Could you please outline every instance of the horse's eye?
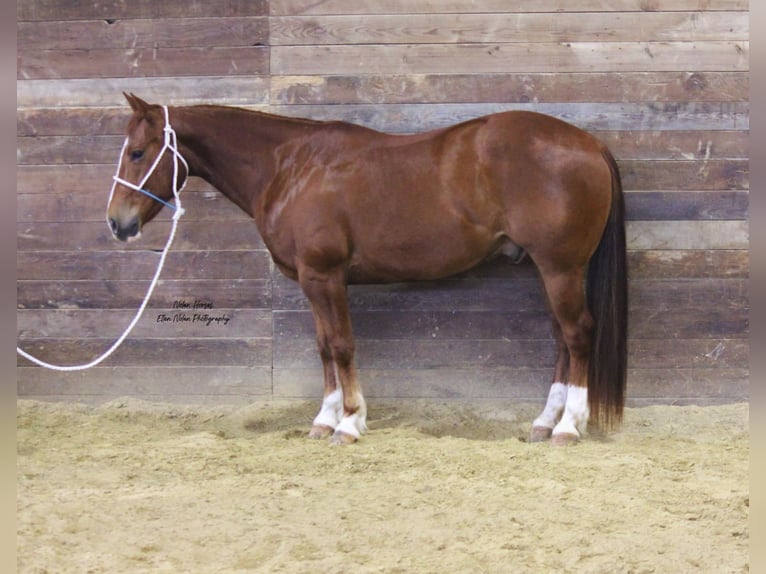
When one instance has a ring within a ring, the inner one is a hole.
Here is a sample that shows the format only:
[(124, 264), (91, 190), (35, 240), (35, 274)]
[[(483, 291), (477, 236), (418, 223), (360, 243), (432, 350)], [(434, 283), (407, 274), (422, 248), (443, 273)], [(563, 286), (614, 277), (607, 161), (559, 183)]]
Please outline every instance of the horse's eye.
[(142, 150), (133, 150), (130, 154), (130, 159), (133, 161), (137, 161), (141, 159), (144, 155), (144, 151)]

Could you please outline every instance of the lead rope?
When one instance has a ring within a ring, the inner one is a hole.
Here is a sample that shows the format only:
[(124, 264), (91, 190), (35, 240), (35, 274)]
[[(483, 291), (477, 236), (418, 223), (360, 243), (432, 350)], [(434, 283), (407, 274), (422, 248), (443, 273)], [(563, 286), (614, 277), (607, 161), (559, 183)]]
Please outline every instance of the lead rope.
[[(102, 355), (88, 363), (79, 365), (63, 366), (51, 364), (34, 357), (17, 346), (17, 353), (39, 366), (58, 371), (73, 371), (86, 370), (99, 364), (115, 352), (129, 335), (142, 316), (157, 284), (169, 250), (173, 242), (179, 221), (184, 212), (181, 206), (180, 193), (187, 181), (189, 172), (187, 163), (178, 150), (176, 133), (170, 125), (167, 106), (163, 106), (165, 116), (164, 139), (164, 145), (152, 166), (138, 186), (124, 180), (119, 177), (122, 160), (128, 140), (126, 139), (121, 152), (116, 175), (110, 192), (109, 203), (111, 202), (117, 183), (148, 195), (175, 210), (172, 219), (172, 227), (167, 241), (160, 257), (157, 269), (144, 298), (135, 316), (123, 333)], [(174, 155), (173, 190), (175, 205), (170, 204), (161, 200), (143, 188), (146, 182), (156, 168), (163, 154), (168, 148)], [(187, 177), (179, 190), (178, 186), (179, 160), (185, 165)]]

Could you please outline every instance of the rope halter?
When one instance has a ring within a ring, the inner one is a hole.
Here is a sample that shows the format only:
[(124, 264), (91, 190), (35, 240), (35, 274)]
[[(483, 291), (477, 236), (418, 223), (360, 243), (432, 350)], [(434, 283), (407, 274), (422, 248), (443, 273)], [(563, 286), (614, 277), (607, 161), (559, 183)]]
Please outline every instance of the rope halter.
[[(117, 183), (140, 192), (173, 209), (174, 213), (171, 230), (164, 248), (160, 256), (157, 268), (141, 304), (134, 317), (122, 334), (103, 354), (88, 363), (77, 365), (56, 365), (41, 360), (26, 352), (17, 346), (17, 353), (39, 366), (58, 371), (78, 371), (91, 368), (101, 363), (115, 351), (129, 335), (138, 322), (145, 310), (158, 281), (168, 253), (175, 237), (179, 220), (184, 211), (181, 205), (179, 194), (188, 179), (189, 170), (187, 163), (178, 150), (176, 133), (170, 126), (167, 106), (163, 106), (165, 116), (164, 139), (164, 145), (151, 168), (138, 185), (133, 184), (119, 177), (122, 161), (128, 142), (128, 137), (123, 145), (114, 182), (111, 189), (108, 206), (110, 205)], [(168, 203), (145, 189), (144, 186), (155, 169), (166, 150), (170, 150), (174, 157), (173, 192), (175, 199), (175, 205)], [(179, 190), (178, 183), (179, 159), (186, 169), (186, 179)]]
[[(121, 151), (116, 174), (113, 178), (114, 182), (111, 188), (108, 205), (110, 206), (117, 184), (139, 192), (174, 210), (173, 220), (177, 220), (184, 212), (180, 200), (180, 192), (185, 186), (188, 179), (189, 169), (188, 164), (178, 149), (176, 133), (170, 125), (168, 107), (163, 105), (165, 124), (163, 129), (164, 135), (164, 144), (147, 173), (137, 185), (119, 177), (123, 159), (128, 143), (128, 137), (126, 137)], [(173, 153), (173, 183), (172, 187), (175, 200), (175, 206), (149, 191), (145, 189), (145, 185), (156, 169), (163, 156), (168, 149)], [(186, 176), (182, 185), (178, 187), (179, 159), (186, 170)]]

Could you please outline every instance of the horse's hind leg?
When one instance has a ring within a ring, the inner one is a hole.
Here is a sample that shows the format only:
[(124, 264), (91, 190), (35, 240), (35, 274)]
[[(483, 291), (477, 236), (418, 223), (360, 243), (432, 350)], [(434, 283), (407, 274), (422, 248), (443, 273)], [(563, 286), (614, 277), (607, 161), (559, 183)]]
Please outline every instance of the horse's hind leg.
[(341, 273), (319, 273), (305, 267), (299, 270), (299, 282), (311, 305), (316, 325), (318, 345), (323, 363), (325, 380), (325, 390), (322, 408), (314, 421), (310, 437), (323, 438), (333, 430), (332, 443), (339, 444), (355, 442), (366, 429), (366, 405), (358, 383), (354, 361), (354, 344), (346, 292), (346, 286)]
[[(578, 441), (587, 426), (589, 414), (587, 385), (588, 379), (588, 367), (591, 345), (593, 321), (586, 304), (584, 285), (584, 269), (580, 268), (569, 272), (546, 272), (541, 270), (542, 278), (554, 318), (559, 324), (561, 336), (566, 347), (569, 360), (566, 375), (566, 392), (563, 413), (552, 431), (553, 444), (567, 444)], [(558, 393), (554, 399), (554, 405), (559, 409), (557, 401), (563, 394), (564, 385), (558, 386), (554, 385)], [(557, 361), (557, 376), (561, 375)]]
[(559, 421), (566, 405), (567, 395), (567, 382), (569, 363), (569, 353), (558, 320), (554, 318), (552, 322), (552, 329), (556, 344), (556, 363), (554, 376), (544, 409), (538, 417), (534, 420), (529, 438), (530, 442), (540, 442), (550, 438), (554, 428)]

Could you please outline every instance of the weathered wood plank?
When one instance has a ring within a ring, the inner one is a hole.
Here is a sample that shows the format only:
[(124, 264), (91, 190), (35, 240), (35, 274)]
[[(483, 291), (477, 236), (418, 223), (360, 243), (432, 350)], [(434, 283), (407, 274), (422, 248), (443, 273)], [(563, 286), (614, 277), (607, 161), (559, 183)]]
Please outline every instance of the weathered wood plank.
[(269, 12), (269, 0), (208, 0), (204, 2), (189, 2), (185, 0), (166, 0), (159, 2), (152, 0), (135, 0), (127, 3), (122, 0), (107, 0), (96, 2), (88, 0), (25, 0), (17, 4), (17, 21), (72, 20), (107, 19), (114, 20), (125, 18), (139, 18), (152, 19), (181, 17), (192, 18), (217, 17), (239, 17), (266, 16)]
[[(682, 279), (749, 278), (749, 251), (743, 250), (627, 250), (630, 280), (674, 278)], [(482, 264), (458, 277), (470, 279), (482, 279), (487, 278), (513, 280), (525, 278), (537, 278), (538, 274), (532, 262), (528, 258), (516, 265), (509, 264), (507, 260), (497, 258)], [(275, 284), (280, 282), (278, 274), (275, 278)], [(283, 288), (280, 284), (276, 289)]]
[(714, 339), (747, 338), (749, 331), (749, 309), (741, 307), (737, 309), (725, 308), (712, 308), (704, 310), (676, 307), (669, 309), (655, 310), (645, 309), (632, 315), (629, 330), (629, 338), (658, 339), (668, 341), (683, 339), (707, 338)]
[(114, 162), (115, 170), (124, 137), (118, 136), (46, 136), (24, 137), (17, 139), (17, 165), (34, 165), (79, 164), (92, 163), (103, 164)]
[[(545, 310), (441, 311), (403, 312), (389, 311), (370, 311), (355, 309), (351, 311), (356, 340), (373, 339), (505, 339), (544, 339), (550, 336), (550, 315)], [(637, 313), (632, 313), (629, 323), (629, 337), (645, 339), (691, 339), (706, 338), (715, 339), (746, 338), (748, 334), (748, 307), (731, 308), (727, 306), (716, 308), (681, 307), (657, 309), (642, 309)], [(311, 341), (315, 337), (312, 317), (310, 311), (274, 311), (275, 348), (281, 338), (301, 338)]]
[[(631, 131), (596, 131), (590, 132), (605, 143), (619, 160), (636, 159), (677, 160), (748, 159), (749, 135), (748, 131), (720, 130), (705, 132), (687, 130), (683, 131), (655, 130), (638, 132)], [(17, 165), (102, 164), (116, 163), (124, 140), (124, 134), (117, 135), (39, 135), (17, 138)], [(29, 128), (39, 132), (49, 127), (41, 121), (34, 126), (25, 123), (25, 129)]]
[(553, 12), (560, 13), (604, 11), (608, 12), (668, 11), (682, 11), (747, 10), (749, 6), (748, 0), (664, 0), (661, 4), (637, 0), (581, 0), (575, 3), (565, 0), (538, 0), (532, 3), (522, 0), (475, 0), (468, 2), (461, 0), (424, 0), (414, 3), (409, 0), (387, 0), (383, 2), (372, 0), (325, 0), (321, 2), (314, 0), (270, 0), (270, 12), (272, 16), (293, 15), (410, 14), (481, 13)]
[[(373, 399), (389, 398), (393, 399), (416, 398), (455, 399), (462, 400), (493, 399), (544, 402), (553, 375), (550, 369), (477, 368), (463, 369), (442, 368), (438, 369), (388, 370), (360, 369), (359, 374), (366, 397)], [(629, 402), (648, 398), (648, 403), (669, 402), (685, 404), (717, 399), (728, 402), (746, 400), (749, 393), (749, 377), (747, 369), (628, 369)], [(315, 369), (279, 369), (274, 371), (274, 395), (283, 398), (321, 398), (321, 368)]]
[[(667, 221), (634, 221), (627, 224), (628, 249), (749, 249), (748, 221), (678, 221), (671, 224)], [(74, 251), (86, 248), (92, 250), (106, 250), (117, 247), (105, 223), (68, 223), (24, 222), (18, 224), (17, 247), (19, 251)], [(254, 222), (237, 220), (225, 223), (203, 221), (180, 223), (173, 248), (177, 251), (210, 250), (255, 250), (265, 248)], [(120, 250), (139, 251), (163, 249), (169, 230), (169, 222), (158, 222), (146, 226), (141, 241), (119, 246)]]
[[(75, 251), (84, 249), (101, 251), (102, 250), (155, 251), (164, 248), (170, 229), (169, 215), (165, 215), (165, 219), (157, 219), (143, 229), (141, 241), (118, 245), (105, 222), (62, 223), (56, 222), (49, 223), (27, 222), (19, 223), (17, 238), (17, 249), (21, 251)], [(173, 246), (174, 251), (219, 250), (259, 250), (265, 248), (253, 220), (239, 220), (227, 222), (213, 221), (188, 221), (180, 220)]]
[(749, 159), (749, 132), (745, 130), (736, 131), (730, 130), (721, 130), (709, 131), (701, 130), (691, 131), (627, 130), (623, 131), (595, 131), (591, 132), (608, 146), (619, 161), (630, 160), (700, 160), (705, 161), (723, 159)]
[[(188, 338), (236, 339), (241, 338), (268, 338), (272, 336), (272, 315), (268, 310), (250, 309), (153, 309), (140, 319), (131, 335), (132, 339), (159, 338), (169, 339)], [(17, 327), (22, 348), (26, 339), (46, 339), (50, 338), (79, 340), (94, 338), (113, 340), (120, 336), (135, 315), (135, 310), (106, 309), (45, 309), (19, 309), (17, 313)], [(208, 320), (219, 317), (223, 318), (217, 322)]]
[(125, 396), (158, 400), (169, 400), (175, 396), (185, 398), (187, 402), (203, 402), (213, 397), (230, 397), (234, 402), (243, 403), (249, 398), (270, 398), (272, 393), (271, 368), (262, 367), (219, 366), (167, 367), (131, 365), (130, 367), (96, 367), (85, 371), (61, 373), (37, 367), (18, 367), (17, 393), (21, 397), (50, 397), (76, 399), (103, 400)]
[(690, 190), (703, 191), (726, 190), (749, 190), (749, 164), (748, 160), (670, 161), (618, 160), (624, 189), (637, 190)]
[[(435, 311), (488, 312), (497, 309), (513, 312), (548, 313), (538, 277), (509, 279), (456, 277), (437, 281), (383, 285), (351, 285), (348, 292), (349, 304), (352, 311), (430, 312)], [(630, 284), (630, 302), (637, 312), (642, 309), (662, 310), (677, 307), (706, 309), (711, 306), (739, 309), (748, 307), (748, 279), (712, 278), (705, 281), (691, 281), (680, 279), (634, 279)], [(274, 281), (273, 309), (283, 311), (310, 311), (307, 300), (295, 282), (280, 279)]]
[(626, 233), (629, 248), (634, 250), (681, 249), (693, 249), (697, 250), (712, 249), (740, 249), (747, 250), (749, 246), (749, 227), (747, 221), (676, 221), (671, 224), (665, 221), (638, 221), (626, 223)]
[(330, 104), (465, 103), (500, 102), (518, 103), (611, 102), (626, 103), (635, 102), (724, 101), (743, 102), (749, 98), (749, 74), (745, 72), (714, 71), (708, 72), (641, 72), (577, 73), (558, 72), (552, 73), (436, 74), (348, 75), (323, 76), (315, 75), (291, 76), (273, 76), (270, 85), (270, 100), (274, 105), (305, 104)]
[[(749, 193), (745, 191), (718, 191), (727, 187), (727, 182), (734, 183), (733, 187), (747, 188), (747, 182), (730, 177), (731, 169), (725, 165), (718, 165), (714, 178), (706, 181), (713, 189), (708, 191), (633, 191), (631, 187), (643, 188), (652, 187), (651, 182), (642, 182), (632, 170), (625, 173), (624, 182), (628, 220), (662, 220), (666, 221), (687, 220), (736, 220), (747, 219), (749, 208)], [(48, 193), (24, 193), (17, 198), (17, 221), (21, 223), (68, 222), (94, 222), (103, 223), (106, 200), (105, 184), (95, 180), (89, 185), (95, 189), (78, 189), (72, 192)], [(188, 223), (199, 221), (253, 222), (249, 215), (243, 212), (217, 191), (201, 192), (186, 191), (183, 205), (188, 212), (184, 220)], [(679, 167), (661, 165), (652, 176), (658, 182), (671, 187), (675, 184), (684, 187), (675, 180), (661, 179), (670, 167)], [(30, 182), (19, 186), (21, 191), (35, 191)], [(699, 175), (700, 170), (683, 169), (682, 173)], [(163, 214), (159, 220), (167, 219)]]
[(634, 339), (629, 342), (629, 364), (635, 369), (668, 369), (675, 368), (679, 369), (704, 368), (713, 370), (718, 369), (748, 369), (750, 353), (750, 347), (748, 339), (689, 339), (676, 341), (671, 345), (664, 339)]
[[(551, 340), (382, 340), (360, 339), (356, 356), (359, 368), (381, 370), (454, 368), (459, 369), (500, 367), (546, 369), (555, 362), (555, 346)], [(687, 339), (670, 346), (664, 340), (634, 339), (629, 342), (629, 363), (634, 369), (664, 368), (704, 368), (717, 369), (746, 368), (749, 360), (749, 345), (746, 339)], [(320, 364), (315, 342), (308, 339), (287, 339), (274, 342), (274, 369), (314, 369)]]
[[(549, 340), (509, 341), (485, 340), (414, 341), (408, 340), (360, 340), (356, 361), (363, 370), (425, 370), (445, 368), (464, 369), (506, 368), (548, 370), (555, 357), (554, 343)], [(143, 367), (232, 366), (271, 367), (271, 342), (267, 339), (217, 340), (213, 339), (180, 339), (166, 340), (148, 339), (144, 340), (129, 340), (101, 365), (108, 367), (131, 366), (139, 358)], [(681, 340), (671, 353), (666, 342), (650, 340), (635, 340), (629, 355), (629, 362), (636, 369), (740, 369), (748, 367), (749, 346), (745, 340), (702, 340)], [(104, 342), (90, 341), (83, 343), (52, 339), (25, 341), (25, 347), (36, 355), (60, 364), (73, 364), (86, 361), (103, 351)], [(320, 363), (315, 345), (307, 340), (290, 340), (280, 343), (274, 353), (274, 369), (317, 369)], [(30, 366), (26, 359), (19, 359), (20, 366)]]
[[(610, 109), (606, 104), (599, 110), (587, 105), (538, 106), (515, 108), (548, 113), (579, 125), (605, 142), (619, 160), (644, 159), (669, 160), (692, 160), (743, 159), (749, 157), (749, 134), (745, 126), (738, 129), (725, 129), (743, 121), (749, 110), (724, 108), (716, 105), (659, 110), (655, 107)], [(128, 118), (122, 110), (108, 121), (104, 111), (55, 112), (38, 110), (21, 111), (18, 115), (17, 165), (69, 165), (100, 163), (116, 165), (123, 140)], [(371, 127), (394, 130), (397, 126), (380, 126), (375, 124), (391, 119), (403, 124), (398, 132), (415, 132), (417, 127), (404, 125), (403, 120), (414, 116), (418, 108), (392, 106), (373, 116), (363, 108), (357, 108), (359, 117), (320, 118), (356, 120)], [(421, 126), (422, 130), (439, 127), (474, 118), (482, 114), (451, 117), (449, 109), (437, 109), (442, 106), (419, 106), (425, 114), (413, 122), (438, 121), (436, 125)], [(642, 123), (653, 124), (642, 130), (630, 129), (629, 119), (637, 115)], [(300, 108), (312, 119), (319, 117), (319, 111), (309, 106)], [(683, 124), (687, 129), (672, 129)], [(194, 190), (210, 188), (194, 186)], [(283, 111), (295, 111), (286, 106)], [(488, 107), (485, 112), (493, 113)]]
[[(56, 193), (18, 193), (17, 198), (17, 221), (79, 222), (86, 221), (105, 222), (104, 215), (108, 200), (108, 180), (100, 181), (96, 180), (75, 190), (69, 191), (63, 190)], [(214, 220), (218, 221), (251, 220), (250, 216), (217, 191), (197, 191), (193, 188), (210, 187), (205, 183), (196, 184), (200, 182), (190, 181), (183, 193), (183, 206), (186, 212), (183, 218), (187, 221)]]
[(628, 255), (629, 267), (629, 275), (631, 279), (653, 278), (675, 278), (696, 279), (700, 280), (719, 277), (724, 278), (749, 278), (749, 252), (745, 250), (736, 250), (732, 251), (722, 250), (643, 250), (641, 251), (629, 251)]
[[(400, 369), (394, 370), (360, 369), (359, 376), (363, 391), (368, 399), (399, 398), (478, 399), (543, 400), (547, 393), (553, 373), (550, 369), (474, 368), (467, 369)], [(321, 366), (311, 369), (273, 369), (274, 396), (280, 398), (301, 398), (322, 399), (322, 377)]]
[(661, 192), (649, 191), (645, 192), (626, 192), (626, 219), (630, 221), (645, 220), (683, 221), (706, 220), (747, 220), (749, 211), (749, 193), (745, 191), (720, 191), (698, 192), (677, 191)]
[(749, 41), (731, 42), (622, 42), (606, 43), (592, 42), (494, 44), (444, 44), (293, 46), (272, 46), (271, 51), (271, 73), (275, 75), (330, 75), (341, 74), (374, 75), (389, 74), (478, 73), (603, 72), (748, 70)]
[[(257, 367), (100, 367), (83, 372), (62, 374), (35, 367), (19, 367), (18, 392), (19, 396), (101, 400), (123, 396), (169, 400), (179, 396), (196, 403), (218, 397), (241, 403), (249, 398), (272, 396), (271, 370)], [(361, 369), (360, 375), (366, 396), (371, 399), (428, 397), (437, 398), (528, 400), (543, 402), (552, 374), (550, 369), (477, 368), (463, 369), (411, 369), (391, 370)], [(749, 377), (746, 369), (692, 369), (629, 369), (629, 401), (649, 399), (653, 402), (684, 399), (695, 401), (716, 398), (732, 400), (748, 398)], [(321, 368), (308, 369), (274, 369), (274, 395), (284, 398), (321, 398)]]
[[(17, 256), (18, 280), (80, 281), (87, 280), (116, 281), (134, 281), (142, 278), (151, 279), (157, 264), (157, 255), (133, 251), (80, 251), (70, 252), (18, 251)], [(169, 252), (163, 270), (163, 277), (190, 280), (220, 280), (262, 279), (269, 276), (271, 268), (271, 257), (265, 249), (232, 251), (228, 250), (213, 251), (207, 250), (184, 251), (174, 250)]]
[(749, 309), (749, 282), (745, 279), (724, 279), (712, 278), (705, 281), (696, 281), (672, 279), (655, 279), (635, 280), (629, 284), (629, 298), (632, 312), (640, 314), (646, 311), (657, 313), (683, 308), (693, 313), (706, 311), (712, 308), (737, 311)]
[[(240, 76), (230, 75), (222, 76), (209, 74), (202, 76), (162, 78), (155, 77), (88, 78), (45, 80), (17, 80), (17, 107), (22, 108), (55, 108), (71, 106), (118, 107), (123, 115), (128, 112), (122, 92), (133, 92), (149, 101), (177, 105), (188, 105), (208, 103), (217, 103), (223, 105), (255, 105), (268, 103), (270, 81), (268, 76)], [(58, 113), (67, 114), (67, 109), (55, 109)]]
[[(749, 96), (749, 76), (746, 71), (676, 72), (640, 72), (551, 73), (443, 74), (335, 76), (212, 76), (185, 78), (99, 78), (98, 79), (17, 80), (17, 104), (19, 108), (54, 108), (60, 106), (84, 106), (117, 107), (126, 110), (122, 91), (134, 92), (150, 101), (180, 105), (207, 103), (248, 106), (260, 105), (315, 104), (477, 103), (488, 102), (526, 103), (605, 102), (620, 103), (643, 102), (745, 102)], [(61, 109), (57, 113), (65, 114), (69, 110)]]
[[(444, 311), (486, 311), (494, 309), (504, 309), (510, 311), (547, 313), (541, 283), (535, 276), (516, 278), (512, 280), (487, 278), (481, 279), (471, 279), (463, 277), (423, 282), (367, 285), (350, 285), (348, 291), (349, 306), (354, 310), (370, 311), (417, 312)], [(281, 277), (275, 279), (273, 286), (273, 309), (283, 311), (306, 311), (310, 309), (308, 302), (296, 282)]]
[[(364, 339), (502, 339), (516, 340), (521, 339), (544, 339), (550, 337), (550, 317), (546, 310), (527, 311), (523, 310), (503, 311), (394, 311), (368, 311), (355, 308), (352, 312), (352, 321), (356, 338), (360, 341)], [(311, 340), (315, 339), (313, 319), (310, 311), (283, 311), (275, 310), (273, 314), (275, 346), (278, 340), (292, 338)]]
[[(492, 340), (378, 340), (360, 339), (356, 349), (356, 360), (358, 367), (366, 369), (430, 369), (447, 367), (458, 368), (484, 367), (547, 368), (555, 361), (555, 344), (550, 340), (518, 340), (514, 341)], [(316, 343), (307, 339), (285, 339), (274, 344), (274, 369), (311, 369), (320, 364)]]
[[(436, 309), (441, 305), (450, 308), (517, 308), (521, 305), (542, 309), (541, 293), (536, 272), (532, 265), (515, 266), (499, 261), (486, 264), (453, 279), (435, 283), (362, 286), (350, 286), (351, 304), (356, 308), (399, 309), (408, 308), (412, 310)], [(278, 274), (250, 279), (181, 279), (178, 273), (167, 270), (149, 305), (150, 309), (171, 308), (177, 300), (210, 300), (216, 308), (277, 308), (308, 309), (305, 299), (296, 283)], [(148, 280), (62, 280), (54, 270), (49, 278), (37, 280), (18, 280), (17, 285), (17, 300), (20, 308), (88, 308), (92, 309), (137, 308), (143, 298)], [(632, 285), (640, 285), (648, 279), (746, 279), (749, 275), (749, 259), (747, 251), (629, 251), (629, 268)], [(693, 296), (682, 296), (675, 304), (686, 306), (694, 299), (708, 302), (709, 292)], [(33, 274), (36, 270), (20, 265), (17, 274)], [(248, 274), (256, 268), (244, 267), (234, 273)], [(21, 253), (19, 258), (34, 257), (34, 254)], [(657, 303), (668, 300), (660, 295)], [(727, 295), (719, 296), (717, 300), (726, 300)], [(744, 304), (740, 295), (737, 304)], [(64, 253), (63, 258), (72, 257)]]
[[(445, 282), (411, 286), (396, 285), (392, 286), (380, 285), (369, 287), (351, 286), (351, 305), (357, 309), (425, 311), (443, 309), (456, 310), (519, 309), (545, 311), (537, 279), (522, 277), (508, 279), (452, 280), (452, 284)], [(748, 268), (720, 269), (714, 267), (715, 263), (734, 259), (733, 254), (742, 255), (746, 260), (747, 252), (723, 252), (731, 257), (714, 257), (714, 252), (698, 252), (710, 266), (701, 269), (696, 261), (682, 260), (668, 271), (669, 263), (662, 266), (654, 264), (648, 269), (631, 268), (632, 291), (635, 309), (679, 307), (689, 308), (695, 300), (726, 307), (745, 307), (749, 304), (747, 293), (740, 284), (728, 288), (708, 286), (708, 281), (721, 278), (747, 278)], [(184, 280), (174, 277), (162, 281), (149, 304), (149, 309), (169, 309), (179, 301), (210, 301), (216, 308), (257, 309), (307, 309), (307, 304), (297, 285), (283, 286), (273, 295), (270, 279), (236, 279)], [(17, 282), (17, 298), (19, 309), (122, 309), (139, 307), (149, 281), (75, 281), (38, 280)], [(665, 278), (682, 279), (709, 279), (693, 282), (699, 288), (689, 289), (688, 284), (644, 286), (645, 281)], [(644, 251), (633, 255), (645, 255)]]
[[(270, 368), (272, 363), (271, 340), (267, 338), (255, 339), (193, 339), (175, 338), (171, 339), (128, 339), (108, 358), (101, 364), (105, 367), (129, 366), (139, 364), (144, 367), (240, 366)], [(84, 364), (99, 356), (112, 342), (95, 340), (79, 341), (63, 339), (35, 339), (22, 342), (25, 350), (37, 357), (54, 364)], [(18, 366), (34, 366), (31, 362), (18, 356)]]
[[(321, 400), (321, 372), (301, 370), (274, 372), (278, 385), (273, 389), (265, 380), (271, 380), (271, 372), (258, 373), (258, 369), (245, 370), (237, 367), (222, 369), (222, 376), (198, 382), (176, 368), (131, 367), (87, 371), (88, 375), (63, 382), (48, 372), (42, 372), (33, 380), (19, 381), (18, 394), (26, 398), (53, 401), (72, 401), (88, 404), (99, 404), (126, 396), (165, 403), (219, 405), (240, 405), (267, 398), (300, 399)], [(533, 372), (528, 370), (506, 371), (487, 390), (484, 379), (469, 371), (440, 370), (420, 371), (362, 371), (363, 387), (371, 409), (371, 420), (374, 420), (375, 401), (429, 397), (440, 400), (506, 400), (536, 403), (542, 407), (548, 389), (549, 371)], [(697, 371), (686, 371), (680, 375), (697, 381), (692, 392), (677, 393), (678, 378), (673, 376), (673, 370), (653, 371), (646, 374), (641, 370), (630, 372), (636, 390), (641, 390), (641, 377), (652, 375), (653, 386), (636, 397), (629, 395), (627, 403), (631, 408), (658, 404), (703, 405), (747, 401), (749, 396), (749, 378), (746, 369), (717, 370), (713, 376), (702, 379)], [(201, 367), (190, 370), (200, 375)], [(306, 430), (311, 425), (307, 419)]]
[[(663, 190), (703, 191), (744, 190), (749, 189), (749, 162), (744, 159), (709, 159), (705, 157), (693, 160), (674, 160), (660, 161), (624, 159), (617, 157), (624, 189), (648, 191)], [(35, 148), (21, 143), (19, 160), (35, 162), (31, 164), (20, 164), (18, 171), (18, 193), (40, 193), (67, 192), (79, 195), (108, 193), (117, 161), (110, 166), (100, 165), (90, 170), (72, 169), (76, 165), (66, 161), (59, 154), (71, 154), (62, 140), (57, 140), (50, 146), (42, 142), (43, 148)], [(208, 194), (200, 201), (198, 196), (193, 202), (198, 205), (218, 201), (215, 194)], [(201, 182), (196, 182), (193, 191), (212, 190), (210, 186)], [(226, 207), (217, 207), (212, 210), (234, 215), (233, 211)], [(77, 177), (87, 172), (94, 175), (94, 179), (82, 180)], [(673, 155), (689, 156), (695, 152), (684, 152), (677, 148)], [(54, 161), (59, 163), (41, 164), (40, 161)], [(63, 169), (53, 169), (57, 165), (61, 165)], [(24, 169), (25, 165), (38, 166)], [(106, 155), (111, 155), (111, 147)], [(712, 138), (703, 138), (709, 142)]]
[(261, 75), (269, 72), (269, 49), (258, 46), (242, 47), (172, 48), (140, 48), (125, 50), (56, 50), (20, 51), (17, 56), (17, 79), (47, 79), (97, 77), (198, 76), (203, 68), (208, 75)]
[[(657, 219), (672, 220), (679, 217), (682, 209), (688, 214), (698, 212), (702, 218), (717, 212), (722, 219), (725, 213), (732, 213), (731, 219), (739, 219), (748, 202), (749, 164), (743, 160), (661, 161), (619, 160), (623, 186), (626, 191), (630, 219)], [(20, 168), (17, 173), (18, 203), (16, 220), (20, 223), (45, 223), (92, 222), (102, 224), (115, 167), (111, 166), (62, 166), (30, 166)], [(232, 205), (224, 196), (199, 180), (190, 182), (183, 205), (190, 208), (182, 223), (192, 226), (204, 220), (211, 225), (216, 221), (224, 221), (239, 225), (245, 225), (252, 222), (248, 215)], [(154, 225), (147, 226), (146, 231), (155, 237), (167, 234), (167, 230), (155, 232)], [(157, 220), (166, 222), (169, 216), (162, 211)], [(90, 228), (89, 233), (101, 234), (105, 229)], [(695, 205), (696, 201), (710, 201), (709, 205)], [(55, 209), (62, 204), (67, 205), (59, 213)], [(667, 200), (673, 202), (667, 205), (656, 202)], [(650, 194), (642, 199), (641, 193)], [(33, 233), (25, 229), (24, 234)]]
[(480, 43), (486, 44), (505, 43), (676, 41), (698, 42), (703, 41), (731, 41), (748, 39), (749, 19), (747, 12), (642, 12), (622, 13), (608, 12), (437, 14), (368, 15), (364, 18), (354, 15), (279, 17), (269, 18), (271, 46), (349, 44), (431, 44)]
[(588, 131), (624, 131), (745, 130), (749, 128), (749, 104), (745, 102), (734, 103), (692, 102), (669, 104), (571, 103), (552, 104), (496, 103), (468, 104), (412, 104), (390, 105), (358, 104), (341, 106), (327, 105), (305, 105), (272, 106), (269, 111), (277, 114), (298, 117), (307, 117), (317, 120), (342, 120), (393, 133), (413, 133), (443, 127), (485, 115), (511, 110), (521, 110), (534, 111), (554, 116), (574, 124)]
[[(725, 399), (731, 402), (741, 400), (747, 400), (749, 395), (749, 373), (747, 368), (731, 369), (651, 369), (629, 370), (628, 378), (638, 382), (630, 387), (630, 396), (635, 400), (640, 399), (675, 398), (675, 404), (694, 404), (700, 397)], [(685, 399), (689, 402), (684, 403), (681, 399)]]
[[(52, 279), (38, 280), (17, 280), (17, 304), (18, 308), (39, 309), (114, 309), (137, 308), (142, 303), (149, 281), (109, 281), (102, 280), (64, 281)], [(170, 309), (179, 300), (193, 301), (200, 300), (213, 302), (214, 308), (259, 309), (270, 309), (272, 302), (271, 280), (267, 277), (260, 279), (205, 279), (199, 280), (177, 279), (175, 274), (165, 272), (148, 305), (148, 309)]]
[[(17, 166), (17, 189), (19, 194), (47, 194), (56, 195), (63, 194), (71, 197), (91, 194), (97, 203), (104, 206), (108, 200), (109, 192), (117, 166), (117, 156), (110, 164), (74, 164)], [(191, 177), (183, 193), (202, 192), (203, 200), (207, 200), (213, 197), (214, 188), (199, 178)]]
[[(635, 192), (628, 190), (626, 194), (626, 216), (628, 220), (729, 220), (748, 219), (748, 191), (647, 191)], [(17, 222), (39, 221), (60, 222), (104, 221), (105, 202), (103, 188), (95, 192), (82, 190), (71, 193), (43, 194), (23, 194), (17, 196)], [(249, 220), (249, 216), (218, 192), (191, 193), (185, 190), (183, 201), (187, 221), (214, 220), (218, 221)]]
[[(730, 278), (749, 278), (749, 251), (743, 250), (627, 250), (630, 280), (647, 279), (680, 278), (691, 279)], [(498, 258), (486, 262), (457, 277), (470, 279), (480, 279), (487, 278), (513, 280), (524, 278), (537, 278), (538, 274), (532, 262), (528, 258), (516, 265), (509, 264), (507, 260)]]
[(155, 48), (248, 46), (267, 45), (269, 41), (269, 23), (266, 17), (210, 18), (184, 18), (93, 20), (86, 19), (70, 21), (63, 20), (39, 22), (18, 22), (17, 27), (17, 42), (23, 51), (128, 49)]

